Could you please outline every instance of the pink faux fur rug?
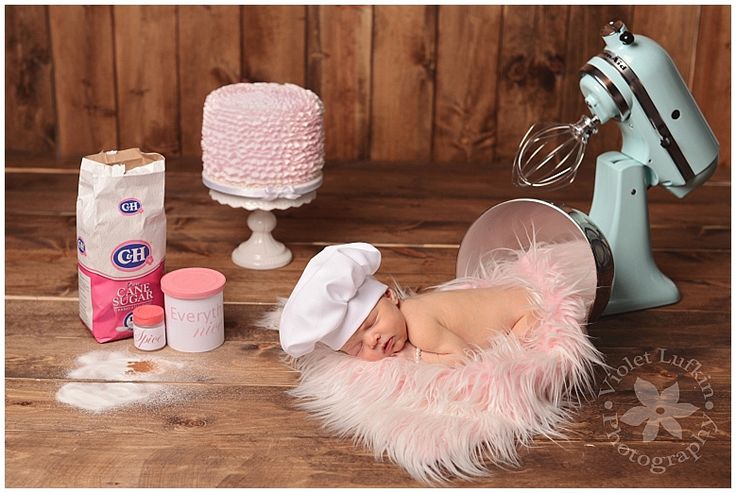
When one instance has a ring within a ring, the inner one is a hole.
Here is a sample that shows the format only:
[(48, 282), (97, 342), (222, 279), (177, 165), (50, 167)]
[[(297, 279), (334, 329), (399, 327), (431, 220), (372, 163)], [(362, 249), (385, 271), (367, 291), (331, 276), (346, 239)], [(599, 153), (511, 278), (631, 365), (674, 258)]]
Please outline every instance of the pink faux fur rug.
[[(594, 365), (604, 365), (601, 353), (593, 346), (585, 332), (586, 317), (595, 293), (595, 275), (582, 260), (589, 251), (587, 243), (576, 242), (556, 245), (538, 243), (526, 250), (512, 251), (502, 259), (489, 257), (482, 262), (482, 268), (469, 277), (455, 280), (431, 288), (441, 290), (486, 286), (521, 285), (527, 287), (539, 321), (522, 341), (513, 335), (498, 335), (490, 340), (487, 348), (469, 354), (465, 365), (454, 367), (387, 358), (377, 362), (366, 362), (319, 345), (313, 353), (287, 361), (301, 372), (299, 384), (289, 393), (300, 400), (298, 406), (320, 418), (327, 430), (372, 449), (377, 459), (386, 456), (402, 467), (415, 479), (429, 483), (443, 482), (454, 477), (467, 479), (488, 474), (487, 465), (519, 466), (518, 447), (529, 445), (534, 437), (564, 438), (581, 396), (592, 392)], [(276, 328), (280, 312), (279, 308), (261, 321), (263, 327)]]

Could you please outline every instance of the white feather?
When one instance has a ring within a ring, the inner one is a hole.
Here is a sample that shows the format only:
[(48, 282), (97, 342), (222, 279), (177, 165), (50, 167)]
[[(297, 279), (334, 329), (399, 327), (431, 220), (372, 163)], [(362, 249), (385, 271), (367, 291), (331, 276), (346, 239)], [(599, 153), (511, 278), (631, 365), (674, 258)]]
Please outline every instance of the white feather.
[(279, 330), (281, 316), (285, 303), (286, 305), (287, 298), (279, 297), (277, 300), (277, 304), (272, 310), (268, 311), (259, 319), (254, 324), (255, 326), (261, 328), (271, 330)]

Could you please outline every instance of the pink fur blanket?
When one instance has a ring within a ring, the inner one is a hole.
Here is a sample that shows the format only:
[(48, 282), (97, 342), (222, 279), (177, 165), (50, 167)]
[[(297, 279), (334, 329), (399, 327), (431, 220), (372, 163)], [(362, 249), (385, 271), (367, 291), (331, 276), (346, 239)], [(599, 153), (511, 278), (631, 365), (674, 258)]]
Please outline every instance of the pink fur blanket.
[[(528, 290), (539, 321), (522, 340), (513, 335), (495, 335), (486, 346), (468, 355), (466, 364), (454, 367), (389, 358), (376, 362), (367, 362), (321, 346), (307, 356), (286, 360), (301, 372), (299, 384), (289, 393), (300, 400), (298, 405), (318, 417), (330, 432), (372, 449), (377, 459), (387, 456), (415, 478), (428, 483), (439, 482), (455, 477), (470, 479), (487, 473), (487, 465), (519, 466), (518, 447), (529, 445), (534, 437), (565, 438), (565, 426), (571, 421), (580, 396), (592, 391), (594, 366), (604, 364), (601, 353), (592, 345), (585, 331), (588, 310), (594, 300), (596, 280), (591, 267), (581, 260), (589, 249), (587, 242), (562, 244), (535, 244), (527, 250), (514, 251), (502, 260), (489, 256), (472, 276), (454, 280), (432, 288), (442, 290), (485, 286), (524, 285)], [(260, 326), (273, 328), (277, 324), (279, 309), (263, 319)]]

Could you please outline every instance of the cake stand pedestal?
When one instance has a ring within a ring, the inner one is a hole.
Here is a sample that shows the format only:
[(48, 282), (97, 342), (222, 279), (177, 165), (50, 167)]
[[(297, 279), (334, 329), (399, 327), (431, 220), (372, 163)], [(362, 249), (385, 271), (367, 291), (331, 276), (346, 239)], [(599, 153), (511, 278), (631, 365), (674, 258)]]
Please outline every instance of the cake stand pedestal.
[(272, 211), (296, 207), (309, 203), (316, 197), (316, 191), (308, 192), (294, 199), (288, 199), (280, 198), (272, 200), (256, 199), (233, 195), (210, 189), (209, 193), (211, 198), (221, 204), (236, 208), (243, 208), (252, 212), (248, 215), (247, 224), (251, 231), (250, 238), (239, 245), (233, 252), (231, 258), (236, 265), (246, 268), (260, 270), (275, 269), (286, 265), (292, 260), (292, 253), (284, 244), (274, 239), (271, 233), (277, 224), (276, 217)]

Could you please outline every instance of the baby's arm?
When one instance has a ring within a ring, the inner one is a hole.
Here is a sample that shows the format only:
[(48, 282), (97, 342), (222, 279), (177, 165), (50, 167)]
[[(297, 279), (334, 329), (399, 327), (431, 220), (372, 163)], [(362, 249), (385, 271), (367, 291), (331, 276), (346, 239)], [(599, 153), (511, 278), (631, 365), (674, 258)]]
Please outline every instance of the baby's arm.
[(432, 363), (443, 363), (452, 366), (461, 363), (465, 361), (464, 355), (462, 353), (458, 354), (454, 353), (440, 354), (427, 351), (422, 351), (420, 356), (420, 360)]
[[(422, 350), (421, 359), (428, 362), (454, 364), (463, 361), (464, 351), (468, 346), (465, 341), (453, 332), (442, 325), (435, 318), (428, 316), (419, 316), (414, 319), (415, 321), (409, 333), (409, 338), (412, 345), (409, 348), (412, 352), (414, 347), (418, 347)], [(407, 355), (413, 357), (413, 355)]]
[[(419, 354), (419, 360), (432, 363), (444, 363), (452, 366), (456, 364), (461, 363), (465, 360), (461, 353), (450, 353), (442, 354), (429, 351), (421, 351)], [(394, 356), (398, 356), (411, 361), (416, 361), (417, 352), (415, 346), (408, 341), (399, 353), (394, 354)]]
[(429, 316), (418, 316), (410, 330), (409, 337), (412, 343), (423, 350), (441, 354), (456, 353), (462, 354), (467, 345), (463, 339), (443, 325), (433, 317)]

